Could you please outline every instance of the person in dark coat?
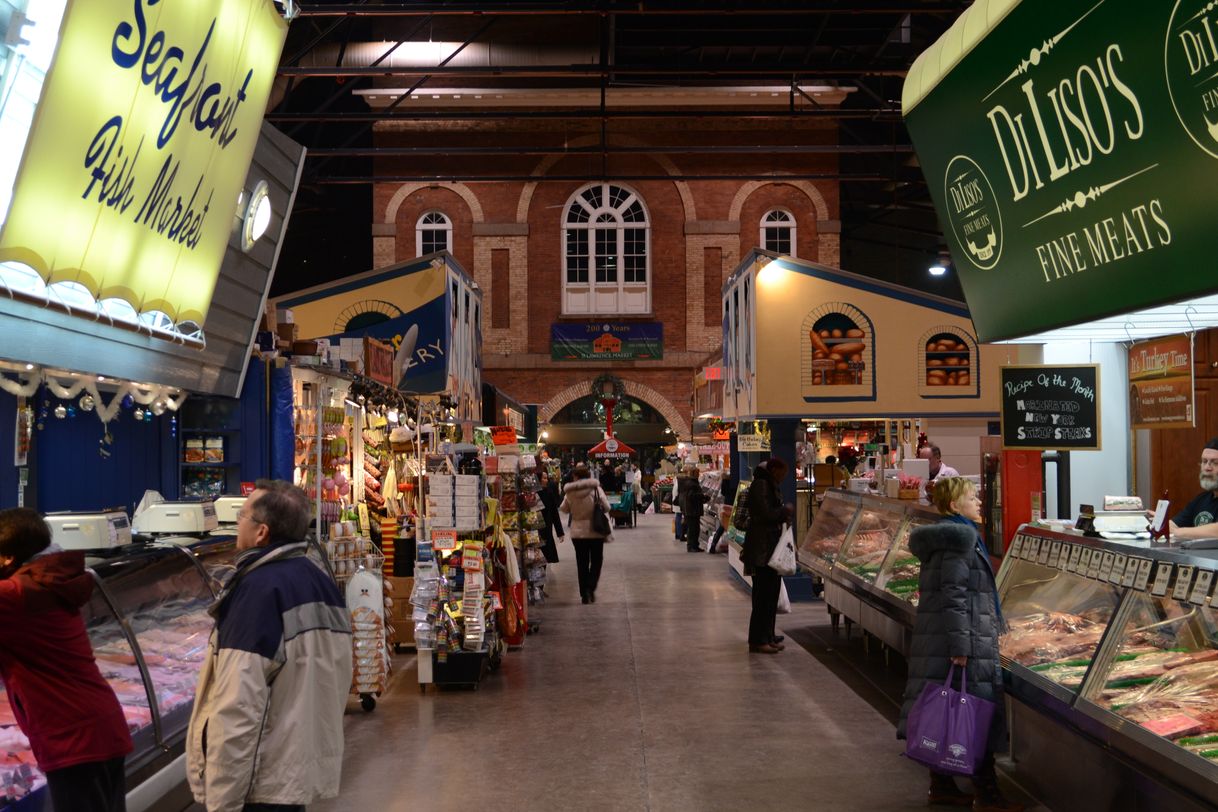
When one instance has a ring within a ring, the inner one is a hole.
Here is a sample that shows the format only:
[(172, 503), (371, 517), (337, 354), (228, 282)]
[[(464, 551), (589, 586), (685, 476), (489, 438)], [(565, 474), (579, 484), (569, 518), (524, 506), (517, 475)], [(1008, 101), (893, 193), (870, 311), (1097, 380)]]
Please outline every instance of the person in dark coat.
[(683, 510), (683, 517), (687, 552), (700, 552), (699, 544), (701, 521), (703, 514), (706, 500), (699, 481), (699, 472), (695, 467), (690, 474), (691, 483), (687, 488)]
[(39, 768), (45, 773), (52, 807), (65, 812), (119, 812), (126, 808), (124, 756), (132, 751), (132, 741), (121, 705), (98, 667), (80, 610), (94, 593), (95, 581), (86, 570), (83, 552), (63, 550), (52, 543), (50, 529), (38, 513), (25, 507), (0, 511), (0, 676), (18, 726), (27, 737)]
[(542, 505), (543, 526), (539, 530), (539, 535), (542, 541), (542, 551), (547, 564), (559, 563), (555, 534), (561, 540), (564, 536), (564, 531), (558, 509), (561, 501), (556, 483), (550, 479), (548, 472), (541, 470), (539, 474), (539, 486), (538, 497)]
[(611, 463), (606, 460), (599, 474), (599, 480), (602, 488), (606, 493), (615, 492), (619, 492), (621, 488), (617, 475)]
[(897, 736), (905, 739), (907, 716), (927, 682), (945, 682), (952, 664), (965, 669), (968, 693), (995, 703), (996, 708), (983, 763), (974, 779), (975, 797), (958, 789), (952, 777), (932, 771), (928, 803), (971, 807), (980, 812), (1021, 812), (1023, 805), (1005, 799), (998, 788), (993, 753), (1007, 750), (1007, 735), (998, 639), (1004, 627), (993, 568), (976, 525), (981, 521), (981, 504), (973, 483), (962, 477), (949, 477), (937, 481), (932, 492), (933, 502), (945, 519), (941, 522), (912, 530), (909, 547), (921, 563), (918, 605), (908, 665), (908, 678)]
[(745, 574), (752, 576), (752, 610), (749, 627), (749, 652), (774, 654), (783, 649), (782, 638), (775, 635), (776, 615), (782, 577), (768, 565), (780, 539), (783, 523), (789, 520), (790, 510), (783, 505), (778, 486), (787, 471), (787, 464), (777, 457), (773, 457), (755, 468), (747, 496), (749, 522), (741, 552), (741, 558)]

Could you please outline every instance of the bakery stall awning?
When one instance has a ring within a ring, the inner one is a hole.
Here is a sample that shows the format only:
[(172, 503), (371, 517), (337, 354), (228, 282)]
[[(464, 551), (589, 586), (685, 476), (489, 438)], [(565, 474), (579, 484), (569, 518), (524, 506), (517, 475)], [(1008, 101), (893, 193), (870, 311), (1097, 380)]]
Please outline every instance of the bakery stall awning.
[(628, 458), (636, 453), (635, 449), (615, 438), (608, 438), (593, 446), (589, 451), (588, 456), (604, 459), (621, 459)]
[(911, 68), (904, 87), (903, 113), (942, 224), (980, 341), (1011, 339), (1167, 304), (1180, 304), (1218, 291), (1210, 257), (1216, 220), (1212, 200), (1218, 174), (1218, 55), (1206, 0), (1148, 3), (1143, 0), (1104, 0), (1055, 4), (1038, 0), (978, 0)]

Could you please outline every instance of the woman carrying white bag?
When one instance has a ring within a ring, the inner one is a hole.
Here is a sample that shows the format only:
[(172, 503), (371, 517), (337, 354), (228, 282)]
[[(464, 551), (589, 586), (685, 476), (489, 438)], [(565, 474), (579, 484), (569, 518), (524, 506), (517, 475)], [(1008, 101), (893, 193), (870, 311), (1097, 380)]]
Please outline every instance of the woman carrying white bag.
[(776, 457), (772, 457), (756, 467), (748, 492), (746, 503), (747, 524), (741, 558), (746, 575), (752, 576), (752, 611), (749, 628), (749, 652), (754, 653), (776, 654), (784, 648), (782, 641), (775, 633), (777, 606), (782, 584), (781, 575), (769, 564), (779, 546), (783, 523), (790, 520), (792, 510), (782, 503), (779, 486), (788, 469), (787, 463)]

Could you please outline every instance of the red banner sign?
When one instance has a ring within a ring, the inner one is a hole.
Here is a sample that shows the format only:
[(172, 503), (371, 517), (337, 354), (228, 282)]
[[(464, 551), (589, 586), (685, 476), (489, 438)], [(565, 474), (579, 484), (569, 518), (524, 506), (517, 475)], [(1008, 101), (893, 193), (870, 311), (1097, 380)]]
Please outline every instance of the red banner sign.
[(369, 378), (392, 388), (396, 383), (393, 379), (394, 350), (392, 345), (369, 337), (364, 337), (364, 374)]
[(1195, 426), (1192, 338), (1186, 334), (1179, 334), (1131, 344), (1129, 351), (1128, 362), (1130, 422), (1132, 428), (1172, 428), (1191, 427)]

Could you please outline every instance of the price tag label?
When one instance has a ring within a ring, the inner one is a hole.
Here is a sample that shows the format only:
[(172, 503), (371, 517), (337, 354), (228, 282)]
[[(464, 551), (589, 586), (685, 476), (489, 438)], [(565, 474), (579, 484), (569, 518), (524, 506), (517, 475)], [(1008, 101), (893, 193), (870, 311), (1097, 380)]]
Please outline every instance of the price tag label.
[(1042, 539), (1040, 547), (1040, 551), (1038, 561), (1041, 565), (1048, 565), (1051, 551), (1051, 541), (1048, 539)]
[(1025, 560), (1034, 561), (1032, 562), (1038, 561), (1040, 553), (1041, 539), (1034, 537), (1030, 537), (1030, 545), (1025, 545)]
[(1175, 585), (1173, 592), (1173, 598), (1177, 600), (1183, 601), (1188, 599), (1191, 592), (1194, 573), (1194, 567), (1190, 565), (1179, 565), (1177, 568)]
[(1017, 534), (1012, 541), (1012, 543), (1007, 553), (1010, 556), (1015, 559), (1019, 559), (1021, 555), (1024, 543), (1024, 536), (1021, 534)]
[(1127, 559), (1124, 577), (1122, 578), (1121, 585), (1128, 588), (1135, 585), (1139, 569), (1139, 559), (1130, 555)]
[(1101, 550), (1093, 550), (1088, 567), (1087, 573), (1087, 577), (1093, 579), (1097, 579), (1100, 574), (1103, 562), (1103, 555)]
[(1213, 583), (1214, 572), (1210, 570), (1199, 570), (1196, 579), (1194, 586), (1189, 597), (1189, 602), (1198, 605), (1205, 605), (1206, 601), (1209, 596)]
[(450, 552), (456, 549), (459, 544), (456, 530), (448, 529), (431, 529), (431, 539), (433, 548), (439, 552)]
[(1163, 597), (1167, 595), (1169, 586), (1173, 573), (1174, 565), (1169, 562), (1158, 562), (1155, 571), (1154, 582), (1151, 588), (1151, 594), (1158, 597)]
[(1145, 591), (1149, 588), (1150, 577), (1153, 570), (1153, 563), (1151, 559), (1138, 558), (1133, 560), (1137, 562), (1137, 572), (1133, 587), (1140, 591)]
[(1068, 571), (1069, 558), (1074, 545), (1067, 542), (1063, 542), (1061, 548), (1058, 561), (1058, 567), (1060, 571), (1064, 572)]
[(1108, 552), (1103, 553), (1099, 574), (1099, 579), (1105, 581), (1109, 581), (1111, 577), (1113, 568), (1115, 561), (1115, 554)]
[(1047, 565), (1052, 568), (1058, 568), (1060, 559), (1062, 543), (1059, 541), (1051, 541)]
[(1091, 558), (1092, 550), (1085, 547), (1081, 549), (1080, 557), (1076, 572), (1081, 575), (1086, 576), (1089, 570)]
[(1077, 545), (1071, 545), (1071, 549), (1068, 562), (1067, 568), (1069, 572), (1078, 572), (1081, 555), (1084, 549)]
[(1122, 554), (1115, 554), (1112, 568), (1109, 579), (1110, 583), (1120, 585), (1123, 579), (1126, 567), (1127, 557)]

